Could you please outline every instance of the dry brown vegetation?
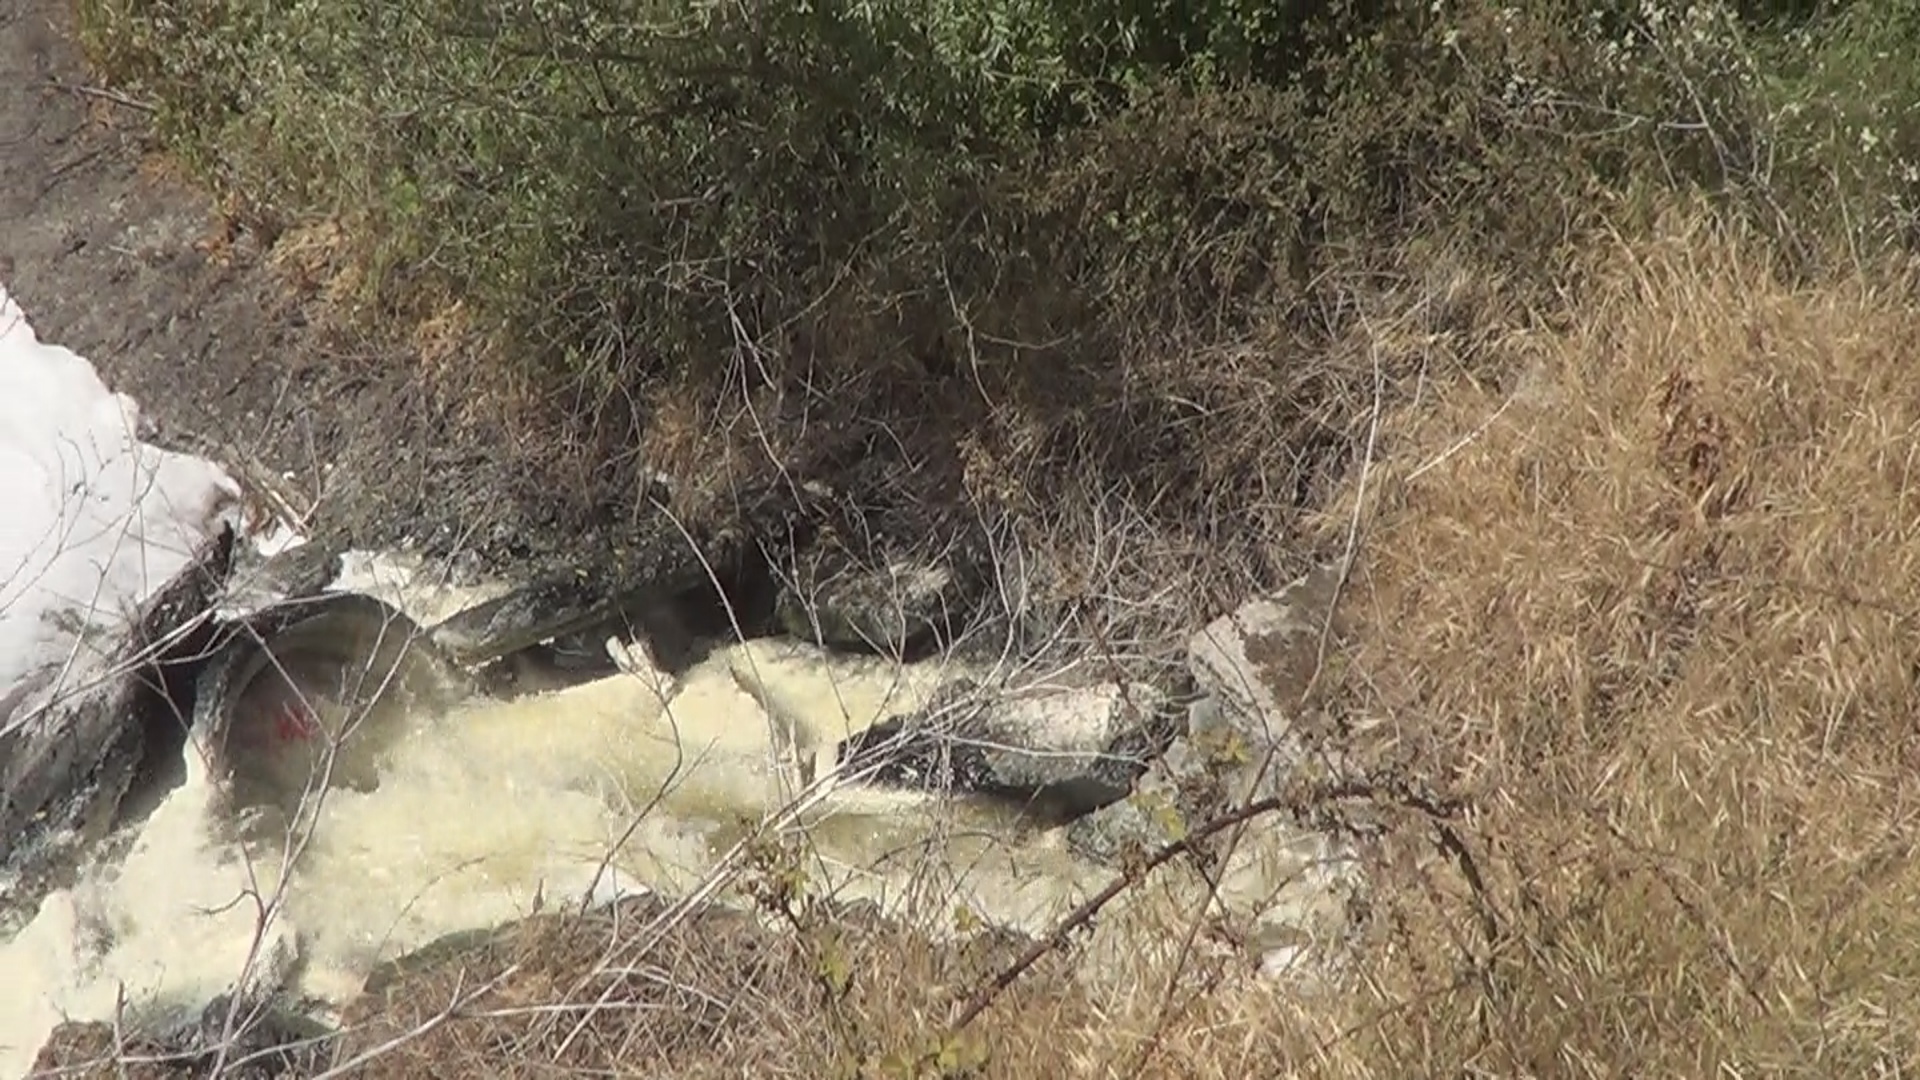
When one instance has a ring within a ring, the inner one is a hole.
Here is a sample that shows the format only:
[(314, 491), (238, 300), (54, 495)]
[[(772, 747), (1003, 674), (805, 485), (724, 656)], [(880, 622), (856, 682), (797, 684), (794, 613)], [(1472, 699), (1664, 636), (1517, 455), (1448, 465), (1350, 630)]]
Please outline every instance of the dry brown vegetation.
[(354, 1075), (377, 1077), (582, 1075), (818, 1078), (1109, 1075), (1234, 1079), (1271, 1073), (1283, 1048), (1293, 1043), (1293, 1013), (1272, 995), (1214, 978), (1211, 993), (1170, 1004), (1153, 991), (1171, 971), (1138, 969), (1139, 986), (1116, 995), (1091, 991), (1075, 979), (1072, 954), (1049, 955), (1010, 986), (979, 1022), (954, 1030), (954, 1006), (1015, 959), (1023, 943), (987, 933), (958, 948), (933, 945), (917, 932), (842, 910), (801, 915), (788, 932), (771, 932), (751, 917), (727, 914), (661, 919), (667, 909), (645, 900), (586, 917), (556, 916), (529, 920), (484, 949), (385, 986), (353, 1009), (340, 1054)]
[(1379, 470), (1355, 612), (1361, 625), (1344, 692), (1349, 716), (1386, 758), (1472, 800), (1467, 842), (1481, 882), (1470, 888), (1452, 872), (1427, 891), (1389, 871), (1383, 903), (1402, 939), (1375, 963), (1389, 1013), (1340, 1047), (1332, 1072), (1347, 1075), (1902, 1075), (1920, 1055), (1913, 867), (1914, 615), (1920, 611), (1920, 533), (1910, 495), (1920, 401), (1909, 366), (1920, 336), (1910, 272), (1863, 270), (1820, 285), (1784, 285), (1761, 242), (1694, 218), (1644, 241), (1603, 243), (1566, 328), (1539, 328), (1507, 345), (1530, 368), (1520, 390), (1451, 383), (1388, 423), (1395, 448)]
[[(482, 952), (394, 983), (354, 1008), (344, 1055), (368, 1059), (362, 1075), (399, 1078), (450, 1075), (532, 1075), (555, 1070), (705, 1077), (846, 1075), (861, 1060), (945, 1054), (956, 1063), (986, 1048), (984, 1040), (943, 1041), (939, 1001), (989, 974), (996, 950), (984, 945), (963, 955), (938, 950), (876, 921), (844, 917), (795, 934), (769, 933), (752, 917), (722, 913), (662, 921), (663, 905), (631, 902), (592, 917), (542, 917), (524, 923)], [(1034, 1069), (1044, 1064), (1049, 1026), (1084, 1027), (1088, 1018), (1055, 971), (1042, 973), (1014, 994), (1014, 1008), (1049, 1021), (1000, 1051)], [(500, 983), (450, 1019), (439, 1019), (448, 1006), (492, 978)]]

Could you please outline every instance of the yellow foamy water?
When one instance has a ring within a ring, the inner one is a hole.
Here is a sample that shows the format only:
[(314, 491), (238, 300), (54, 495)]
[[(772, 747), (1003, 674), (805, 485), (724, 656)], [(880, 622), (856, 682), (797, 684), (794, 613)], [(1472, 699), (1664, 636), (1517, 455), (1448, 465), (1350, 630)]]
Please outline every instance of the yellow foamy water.
[[(374, 788), (329, 790), (289, 846), (281, 837), (223, 842), (236, 831), (218, 818), (215, 786), (193, 753), (187, 783), (163, 802), (120, 865), (89, 870), (74, 888), (50, 895), (31, 924), (0, 949), (0, 1077), (21, 1075), (49, 1028), (61, 1018), (106, 1019), (119, 999), (194, 1007), (230, 986), (251, 963), (262, 978), (280, 978), (296, 946), (305, 963), (299, 989), (337, 1002), (354, 994), (369, 968), (447, 933), (521, 917), (542, 901), (551, 906), (638, 885), (677, 895), (696, 887), (747, 828), (790, 805), (810, 777), (826, 776), (834, 743), (884, 717), (911, 709), (956, 671), (838, 658), (801, 646), (762, 642), (721, 651), (685, 676), (667, 701), (647, 678), (626, 674), (547, 694), (393, 719), (406, 729), (385, 745)], [(1020, 827), (1011, 808), (843, 786), (813, 797), (801, 821), (817, 881), (843, 896), (943, 912), (963, 905), (991, 921), (1037, 929), (1108, 876), (1068, 855), (1059, 837)]]

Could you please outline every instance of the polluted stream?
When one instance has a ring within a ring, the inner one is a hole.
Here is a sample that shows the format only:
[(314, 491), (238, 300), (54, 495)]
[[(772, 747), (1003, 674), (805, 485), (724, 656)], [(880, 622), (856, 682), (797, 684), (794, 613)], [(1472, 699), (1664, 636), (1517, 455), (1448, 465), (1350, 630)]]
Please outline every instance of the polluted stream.
[[(757, 824), (803, 800), (796, 821), (816, 889), (845, 900), (872, 899), (884, 910), (930, 912), (950, 924), (961, 906), (991, 924), (1037, 932), (1112, 875), (1068, 853), (1061, 829), (1037, 826), (1010, 804), (830, 782), (833, 746), (859, 730), (920, 705), (939, 684), (964, 673), (939, 660), (904, 666), (771, 639), (721, 647), (666, 684), (632, 670), (515, 697), (390, 695), (368, 713), (331, 765), (330, 783), (318, 799), (300, 797), (309, 777), (314, 717), (288, 711), (268, 694), (236, 704), (232, 770), (198, 738), (185, 747), (185, 777), (67, 888), (47, 895), (34, 918), (0, 948), (8, 988), (0, 1001), (0, 1076), (22, 1076), (46, 1033), (62, 1019), (111, 1020), (120, 1008), (141, 1019), (183, 1020), (238, 983), (291, 981), (294, 993), (337, 1008), (355, 995), (372, 968), (451, 933), (648, 889), (672, 897), (691, 893)], [(352, 582), (428, 625), (453, 598), (405, 589), (398, 571), (382, 582)]]

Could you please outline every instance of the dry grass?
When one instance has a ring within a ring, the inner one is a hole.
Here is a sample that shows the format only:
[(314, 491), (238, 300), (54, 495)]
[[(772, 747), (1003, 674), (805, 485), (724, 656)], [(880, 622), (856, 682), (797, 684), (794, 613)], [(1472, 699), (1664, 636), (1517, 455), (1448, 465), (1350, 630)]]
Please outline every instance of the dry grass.
[[(798, 932), (770, 932), (750, 917), (722, 913), (689, 920), (660, 933), (656, 905), (630, 902), (614, 915), (537, 918), (485, 949), (390, 985), (356, 1009), (341, 1057), (367, 1061), (350, 1074), (373, 1077), (585, 1075), (705, 1077), (879, 1078), (1122, 1075), (1233, 1080), (1271, 1074), (1298, 1024), (1279, 998), (1243, 983), (1213, 982), (1211, 992), (1170, 1002), (1148, 989), (1167, 973), (1142, 971), (1135, 990), (1101, 994), (1072, 978), (1070, 956), (1045, 959), (1004, 994), (980, 1022), (956, 1034), (949, 1030), (956, 1006), (1018, 953), (1018, 944), (987, 934), (963, 946), (935, 946), (899, 927), (859, 915), (805, 921)], [(455, 1017), (445, 1015), (453, 1001), (464, 1002)]]
[[(751, 916), (720, 912), (681, 921), (662, 920), (663, 906), (641, 900), (590, 917), (536, 917), (484, 950), (396, 982), (357, 1007), (345, 1055), (373, 1054), (363, 1075), (398, 1078), (451, 1075), (498, 1076), (612, 1069), (624, 1075), (815, 1077), (850, 1075), (887, 1059), (974, 1052), (973, 1046), (942, 1044), (943, 1004), (983, 978), (1008, 950), (984, 945), (964, 953), (936, 949), (869, 918), (843, 918), (796, 933), (769, 933)], [(1049, 1026), (1084, 1027), (1089, 1019), (1054, 970), (1018, 990), (1016, 1008)], [(995, 1050), (1037, 1067), (1048, 1050), (1042, 1027)], [(449, 1002), (496, 977), (499, 983), (452, 1018), (435, 1023)]]
[[(1337, 1075), (1900, 1075), (1920, 1061), (1920, 907), (1915, 841), (1914, 615), (1920, 612), (1920, 517), (1911, 497), (1920, 397), (1911, 366), (1920, 342), (1911, 275), (1878, 271), (1811, 288), (1781, 285), (1760, 244), (1692, 219), (1646, 243), (1606, 247), (1570, 327), (1512, 342), (1535, 367), (1518, 396), (1456, 382), (1387, 425), (1396, 448), (1376, 483), (1363, 577), (1349, 595), (1361, 624), (1343, 704), (1383, 757), (1471, 797), (1477, 809), (1465, 842), (1482, 882), (1476, 890), (1450, 865), (1413, 888), (1409, 858), (1384, 906), (1400, 938), (1379, 974), (1394, 1012), (1347, 1042)], [(1475, 430), (1477, 439), (1421, 471)]]
[(334, 216), (299, 224), (282, 232), (269, 250), (269, 264), (280, 273), (289, 290), (300, 295), (321, 294), (329, 301), (328, 310), (343, 302), (360, 288), (347, 253), (349, 225)]

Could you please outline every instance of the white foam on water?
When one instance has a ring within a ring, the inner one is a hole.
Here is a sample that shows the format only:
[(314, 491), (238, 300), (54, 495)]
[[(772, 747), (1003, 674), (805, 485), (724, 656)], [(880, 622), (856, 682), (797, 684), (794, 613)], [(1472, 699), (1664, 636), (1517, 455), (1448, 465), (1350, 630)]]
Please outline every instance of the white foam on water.
[[(751, 824), (787, 807), (798, 786), (780, 749), (792, 744), (799, 754), (820, 757), (848, 732), (915, 705), (922, 695), (902, 689), (901, 673), (882, 664), (840, 664), (840, 671), (818, 651), (756, 643), (717, 654), (683, 678), (679, 693), (665, 704), (644, 680), (622, 675), (553, 693), (460, 709), (396, 749), (375, 792), (330, 791), (302, 866), (289, 910), (310, 956), (337, 985), (359, 976), (372, 963), (426, 943), (452, 930), (527, 915), (537, 898), (572, 903), (595, 887), (604, 865), (628, 881), (669, 894), (693, 889)], [(919, 794), (842, 788), (821, 799), (799, 824), (813, 841), (823, 882), (849, 895), (894, 902), (938, 865), (940, 876), (974, 877), (960, 897), (976, 909), (1024, 923), (1063, 894), (1062, 881), (1091, 880), (1089, 873), (1061, 873), (1071, 861), (1057, 842), (1033, 844), (1022, 858), (1006, 854), (1013, 812), (985, 806), (944, 809)], [(791, 709), (785, 727), (740, 686), (735, 670), (751, 665), (761, 673), (758, 689), (779, 694)], [(909, 670), (904, 683), (930, 687), (929, 670)], [(937, 855), (922, 850), (930, 834), (948, 835)]]
[[(315, 814), (270, 931), (298, 943), (306, 964), (301, 991), (336, 1001), (352, 996), (371, 967), (454, 931), (491, 925), (596, 894), (647, 887), (674, 896), (694, 888), (751, 824), (779, 812), (800, 786), (788, 759), (795, 754), (823, 761), (839, 738), (915, 706), (952, 671), (831, 658), (818, 649), (760, 642), (721, 651), (681, 678), (678, 693), (665, 703), (644, 678), (621, 675), (542, 695), (473, 703), (417, 721), (387, 753), (374, 790), (330, 789)], [(22, 1068), (54, 1021), (110, 1018), (122, 982), (135, 1001), (205, 1002), (244, 970), (257, 907), (242, 897), (250, 878), (236, 846), (211, 839), (221, 832), (213, 782), (197, 767), (145, 825), (124, 864), (89, 870), (77, 887), (50, 895), (34, 922), (0, 950), (0, 968), (26, 992), (0, 1008), (0, 1072)], [(842, 896), (945, 912), (961, 906), (990, 920), (1033, 928), (1106, 876), (1071, 859), (1055, 835), (1016, 840), (1011, 809), (936, 802), (920, 794), (845, 787), (823, 797), (802, 817), (818, 882)], [(255, 843), (251, 862), (263, 895), (271, 895), (285, 843)]]

